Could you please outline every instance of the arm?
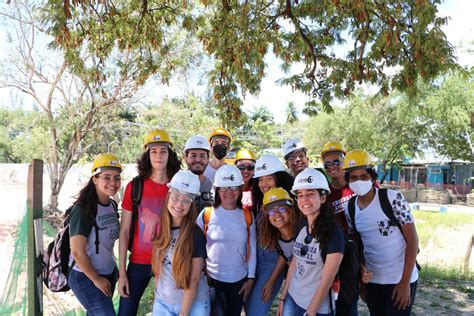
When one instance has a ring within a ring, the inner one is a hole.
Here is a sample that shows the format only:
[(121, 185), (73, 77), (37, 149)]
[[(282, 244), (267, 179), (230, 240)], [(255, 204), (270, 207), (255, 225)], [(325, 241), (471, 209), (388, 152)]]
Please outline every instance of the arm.
[(279, 303), (277, 312), (277, 316), (281, 316), (283, 315), (283, 311), (284, 303), (287, 297), (289, 288), (290, 286), (292, 275), (293, 275), (296, 268), (297, 260), (295, 256), (294, 256), (291, 261), (286, 278), (284, 284), (283, 290), (282, 290)]
[(191, 276), (189, 288), (184, 290), (183, 299), (179, 316), (180, 315), (186, 316), (189, 315), (191, 309), (195, 298), (201, 275), (201, 272), (203, 268), (204, 263), (204, 259), (200, 257), (192, 258), (192, 263)]
[(414, 266), (415, 266), (416, 258), (418, 250), (418, 238), (414, 222), (401, 226), (401, 229), (406, 241), (405, 258), (404, 262), (404, 266), (402, 276), (400, 281), (394, 288), (392, 295), (394, 305), (398, 307), (398, 309), (403, 309), (409, 306), (411, 300), (410, 297), (410, 281)]
[(272, 291), (273, 293), (273, 288), (276, 281), (287, 265), (286, 259), (284, 258), (280, 255), (276, 264), (272, 272), (272, 273), (266, 282), (262, 290), (261, 294), (261, 298), (263, 302), (263, 303), (267, 303), (271, 297)]
[(334, 253), (328, 254), (324, 266), (322, 274), (321, 282), (318, 287), (306, 312), (310, 315), (316, 315), (322, 302), (328, 294), (330, 288), (336, 275), (343, 257), (343, 253)]
[(118, 291), (120, 296), (126, 297), (130, 294), (129, 289), (129, 284), (126, 272), (127, 253), (129, 241), (130, 229), (132, 222), (132, 212), (125, 210), (123, 210), (121, 219), (121, 223), (119, 237), (119, 277), (118, 284), (119, 282)]
[(91, 265), (89, 257), (86, 251), (87, 241), (87, 237), (83, 235), (75, 235), (70, 237), (70, 243), (71, 253), (75, 260), (76, 264), (87, 277), (93, 282), (96, 287), (104, 293), (107, 297), (112, 297), (111, 285), (107, 278), (101, 276), (96, 272), (95, 268)]

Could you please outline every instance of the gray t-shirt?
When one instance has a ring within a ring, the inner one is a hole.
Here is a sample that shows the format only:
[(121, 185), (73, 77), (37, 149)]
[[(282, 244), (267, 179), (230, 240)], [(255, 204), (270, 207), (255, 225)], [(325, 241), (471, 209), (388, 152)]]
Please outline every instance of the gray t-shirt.
[(203, 209), (208, 206), (212, 206), (214, 202), (214, 197), (213, 184), (211, 180), (209, 178), (205, 177), (204, 181), (200, 183), (200, 195), (195, 198), (195, 202), (198, 212), (198, 213)]
[[(169, 247), (168, 248), (163, 261), (163, 268), (157, 281), (156, 292), (156, 298), (166, 303), (174, 305), (178, 305), (182, 304), (184, 289), (176, 289), (176, 283), (172, 271), (173, 254), (179, 234), (179, 228), (175, 228), (171, 229), (172, 239)], [(195, 224), (193, 236), (193, 251), (192, 258), (200, 258), (207, 259), (206, 246), (206, 241), (203, 231)], [(209, 297), (209, 290), (207, 280), (202, 271), (196, 294), (195, 301), (206, 301)]]
[[(305, 239), (309, 234), (307, 227), (308, 223), (305, 217), (300, 223), (297, 228), (293, 254), (296, 259), (296, 269), (291, 277), (291, 281), (289, 289), (289, 293), (299, 307), (307, 309), (321, 281), (324, 265), (320, 251), (320, 244), (314, 236), (309, 243), (305, 243)], [(327, 243), (327, 254), (338, 252), (344, 254), (344, 237), (341, 229), (336, 224), (332, 237)], [(317, 312), (324, 314), (330, 313), (329, 302), (329, 295), (325, 295), (324, 299)], [(301, 254), (301, 248), (307, 248), (306, 253), (303, 257)]]
[(218, 170), (214, 168), (209, 164), (208, 164), (204, 172), (204, 174), (207, 178), (211, 180), (212, 184), (214, 182), (214, 178), (217, 171)]
[(293, 256), (293, 252), (294, 240), (292, 239), (288, 240), (284, 240), (280, 238), (278, 241), (278, 244), (284, 255), (284, 256), (287, 261), (291, 261), (291, 260)]
[[(82, 235), (87, 237), (86, 251), (92, 265), (98, 274), (103, 275), (107, 275), (112, 273), (116, 266), (115, 256), (113, 250), (115, 242), (118, 239), (120, 226), (117, 214), (111, 201), (108, 205), (97, 204), (97, 210), (96, 223), (99, 233), (99, 254), (96, 253), (96, 231), (89, 216), (80, 206), (76, 204), (71, 211), (69, 223), (69, 232), (71, 237), (77, 235)], [(72, 269), (82, 272), (77, 263)], [(69, 263), (71, 265), (74, 259), (71, 253)]]

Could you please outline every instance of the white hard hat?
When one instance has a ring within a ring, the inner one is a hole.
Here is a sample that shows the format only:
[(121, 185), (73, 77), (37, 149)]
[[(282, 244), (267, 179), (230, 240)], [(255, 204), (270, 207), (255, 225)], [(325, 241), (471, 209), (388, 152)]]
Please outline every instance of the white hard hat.
[(169, 188), (173, 188), (181, 192), (182, 192), (194, 195), (200, 195), (200, 184), (199, 177), (187, 169), (186, 171), (178, 171), (167, 185)]
[(291, 191), (295, 196), (298, 190), (303, 189), (312, 189), (325, 190), (329, 194), (330, 192), (328, 180), (326, 178), (323, 173), (313, 168), (308, 167), (299, 173), (295, 178), (293, 186)]
[(271, 175), (277, 172), (284, 171), (285, 171), (285, 168), (283, 164), (277, 157), (270, 154), (264, 154), (256, 161), (255, 168), (255, 172), (253, 178), (256, 178), (268, 175)]
[(306, 151), (307, 149), (306, 147), (299, 139), (295, 138), (291, 138), (286, 141), (282, 148), (282, 151), (284, 159), (286, 159), (288, 155), (295, 151), (303, 149)]
[(240, 186), (244, 183), (243, 180), (242, 175), (239, 169), (233, 165), (229, 165), (225, 164), (217, 170), (214, 179), (214, 187), (223, 187)]
[(184, 152), (186, 152), (191, 149), (199, 149), (206, 150), (208, 153), (210, 150), (210, 146), (208, 140), (203, 136), (199, 135), (195, 135), (191, 137), (187, 140), (187, 141), (184, 148)]

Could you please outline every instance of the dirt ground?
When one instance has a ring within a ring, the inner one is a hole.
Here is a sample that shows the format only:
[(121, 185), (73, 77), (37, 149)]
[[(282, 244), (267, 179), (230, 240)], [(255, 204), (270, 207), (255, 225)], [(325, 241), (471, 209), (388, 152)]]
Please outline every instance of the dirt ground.
[[(10, 268), (13, 251), (16, 230), (25, 208), (26, 202), (26, 187), (27, 165), (0, 165), (0, 199), (4, 204), (3, 209), (0, 213), (0, 252), (2, 256), (0, 263), (0, 293), (4, 293), (4, 289)], [(421, 279), (418, 287), (416, 300), (413, 314), (418, 315), (474, 315), (474, 282), (456, 282), (440, 280), (428, 281)], [(436, 240), (431, 240), (423, 250), (422, 248), (418, 258), (420, 263), (426, 263), (443, 267), (455, 265), (459, 266), (466, 251), (468, 236), (474, 232), (474, 225), (465, 225), (456, 229), (436, 231)], [(44, 294), (44, 315), (64, 315), (65, 311), (80, 306), (71, 293), (53, 293), (45, 289)], [(71, 198), (81, 187), (80, 183), (85, 180), (83, 174), (87, 174), (87, 167), (72, 171), (66, 179), (66, 183), (60, 197), (60, 208), (64, 209), (70, 204)], [(49, 195), (47, 176), (45, 172), (44, 197), (42, 201), (46, 202)], [(362, 301), (359, 305), (360, 315), (368, 315), (367, 309)], [(471, 270), (474, 265), (473, 259), (471, 257)]]

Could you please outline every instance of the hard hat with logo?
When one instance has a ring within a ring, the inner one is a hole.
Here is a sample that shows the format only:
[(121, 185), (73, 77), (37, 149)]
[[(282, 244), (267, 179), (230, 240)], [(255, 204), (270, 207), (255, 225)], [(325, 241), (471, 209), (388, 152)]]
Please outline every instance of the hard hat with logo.
[(345, 155), (346, 153), (346, 151), (344, 149), (342, 144), (338, 142), (327, 142), (323, 147), (321, 154), (321, 155), (323, 158), (326, 153), (335, 152), (339, 152)]
[(271, 175), (277, 172), (284, 171), (285, 171), (285, 167), (282, 163), (277, 157), (270, 154), (264, 154), (256, 161), (255, 170), (255, 172), (253, 178), (256, 178), (268, 175)]
[(291, 191), (295, 196), (298, 190), (303, 189), (311, 189), (324, 190), (329, 194), (330, 192), (328, 180), (326, 178), (323, 173), (313, 168), (308, 167), (299, 173), (295, 178), (293, 186)]
[(344, 160), (344, 170), (348, 170), (357, 168), (362, 167), (369, 167), (372, 165), (371, 161), (370, 156), (367, 151), (358, 149), (353, 150), (346, 154), (346, 156)]
[(212, 138), (216, 136), (223, 136), (228, 138), (229, 142), (229, 144), (231, 143), (232, 139), (231, 135), (226, 129), (222, 128), (215, 128), (211, 133), (209, 137), (209, 143), (213, 142), (212, 141)]
[(283, 145), (282, 150), (283, 156), (285, 160), (287, 160), (287, 156), (291, 154), (292, 152), (300, 150), (304, 150), (307, 151), (307, 149), (306, 147), (299, 139), (295, 138), (291, 138), (286, 141), (287, 142)]
[(200, 149), (204, 150), (208, 152), (210, 151), (210, 148), (208, 140), (203, 136), (199, 135), (194, 135), (188, 139), (185, 145), (184, 150), (185, 154), (188, 150), (193, 149)]
[(214, 179), (214, 187), (225, 187), (240, 186), (243, 184), (243, 180), (242, 175), (239, 169), (233, 165), (229, 165), (225, 164), (217, 170)]
[(93, 163), (93, 165), (91, 169), (91, 173), (96, 174), (100, 173), (100, 172), (104, 171), (104, 168), (116, 168), (122, 171), (123, 167), (120, 163), (118, 157), (110, 153), (102, 153), (104, 154), (99, 154), (95, 159)]
[(287, 191), (280, 187), (276, 187), (278, 188), (272, 188), (266, 192), (265, 193), (263, 199), (263, 207), (267, 209), (276, 205), (293, 205), (293, 200)]
[(200, 184), (199, 177), (187, 169), (186, 171), (178, 171), (167, 185), (170, 188), (172, 188), (184, 193), (187, 193), (193, 195), (200, 195)]
[(155, 129), (150, 132), (145, 136), (144, 143), (144, 149), (148, 149), (149, 145), (155, 143), (168, 143), (171, 147), (173, 144), (170, 137), (166, 131), (159, 129)]
[(236, 154), (235, 159), (235, 163), (236, 165), (239, 160), (250, 160), (257, 161), (255, 153), (251, 150), (247, 149), (240, 149)]

